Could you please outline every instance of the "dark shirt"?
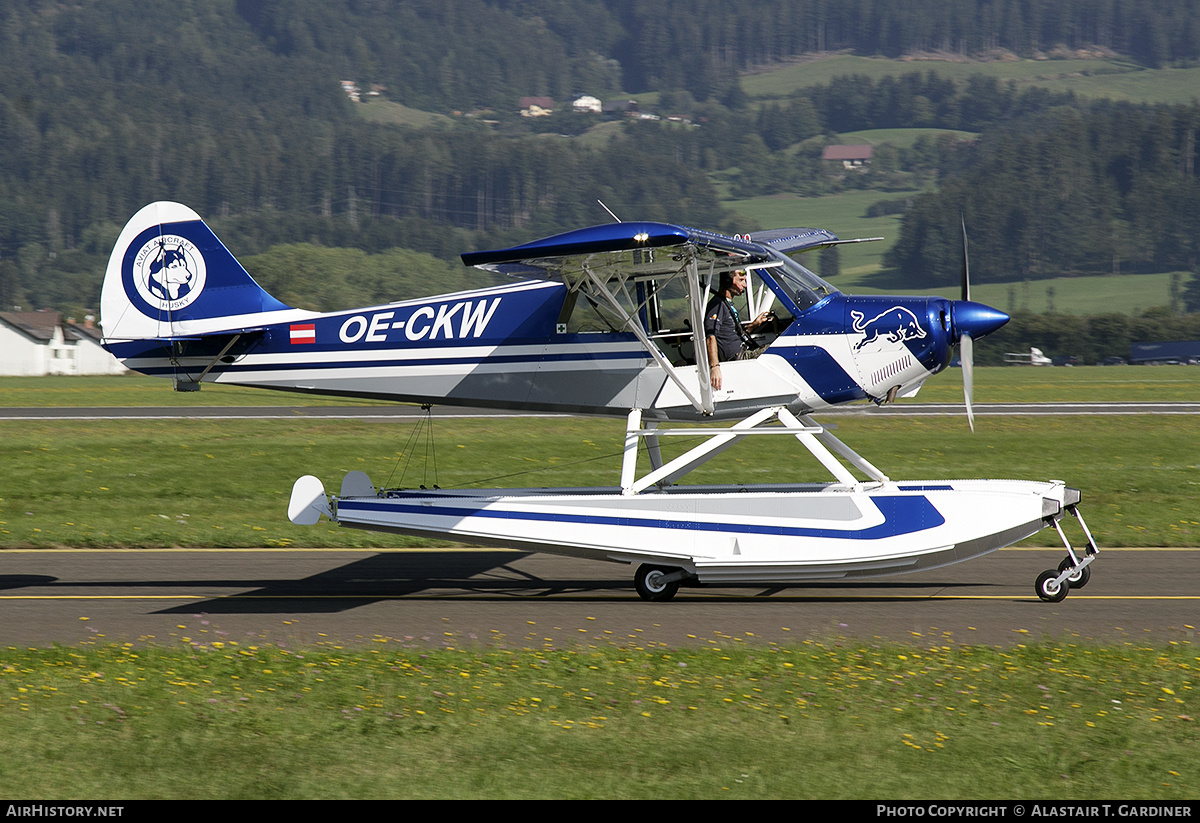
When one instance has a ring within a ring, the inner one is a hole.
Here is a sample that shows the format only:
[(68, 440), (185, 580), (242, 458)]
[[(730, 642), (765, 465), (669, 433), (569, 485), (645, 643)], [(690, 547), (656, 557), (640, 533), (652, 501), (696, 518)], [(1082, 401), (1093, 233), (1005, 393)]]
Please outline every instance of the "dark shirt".
[(715, 335), (719, 361), (727, 361), (735, 359), (742, 348), (743, 342), (739, 318), (736, 310), (721, 294), (711, 300), (706, 310), (704, 328), (706, 337)]

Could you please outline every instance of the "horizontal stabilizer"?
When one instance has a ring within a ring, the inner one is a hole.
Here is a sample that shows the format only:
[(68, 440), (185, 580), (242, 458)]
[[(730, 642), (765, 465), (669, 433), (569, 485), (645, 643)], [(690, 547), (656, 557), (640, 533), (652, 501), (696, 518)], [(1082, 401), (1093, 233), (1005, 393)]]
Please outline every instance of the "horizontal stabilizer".
[(326, 497), (323, 485), (319, 479), (311, 475), (305, 475), (294, 482), (288, 509), (288, 516), (291, 522), (298, 525), (314, 525), (319, 521), (320, 515), (324, 514), (332, 520), (333, 516)]

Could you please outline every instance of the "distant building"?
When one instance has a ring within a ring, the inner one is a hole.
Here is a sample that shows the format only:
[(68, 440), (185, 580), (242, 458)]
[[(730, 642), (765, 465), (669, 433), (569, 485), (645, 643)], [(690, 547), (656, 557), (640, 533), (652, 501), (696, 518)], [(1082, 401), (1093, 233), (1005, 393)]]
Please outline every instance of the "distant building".
[(90, 317), (81, 325), (65, 322), (60, 312), (44, 310), (32, 312), (0, 312), (0, 375), (10, 376), (81, 375), (124, 374), (127, 370), (113, 356), (100, 346), (101, 334)]
[(572, 108), (574, 112), (591, 113), (601, 113), (603, 108), (600, 100), (590, 95), (583, 95), (572, 103)]
[(606, 102), (602, 106), (603, 113), (607, 115), (637, 117), (639, 113), (639, 109), (637, 101), (633, 100), (615, 100)]
[(849, 169), (860, 168), (869, 164), (873, 156), (873, 147), (869, 145), (829, 145), (824, 148), (822, 156), (823, 160), (841, 163), (844, 168)]
[(546, 97), (524, 97), (519, 100), (520, 113), (523, 117), (532, 117), (547, 116), (552, 114), (555, 107), (555, 102), (552, 98)]

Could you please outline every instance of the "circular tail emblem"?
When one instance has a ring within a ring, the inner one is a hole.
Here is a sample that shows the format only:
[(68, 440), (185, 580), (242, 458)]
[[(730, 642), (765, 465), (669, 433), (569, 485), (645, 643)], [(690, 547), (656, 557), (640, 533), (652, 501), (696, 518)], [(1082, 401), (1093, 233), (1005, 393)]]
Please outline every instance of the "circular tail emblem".
[(202, 292), (205, 283), (206, 269), (203, 257), (195, 244), (185, 238), (175, 235), (162, 235), (147, 242), (139, 251), (133, 261), (133, 280), (140, 296), (151, 306), (167, 311), (177, 310), (194, 302)]

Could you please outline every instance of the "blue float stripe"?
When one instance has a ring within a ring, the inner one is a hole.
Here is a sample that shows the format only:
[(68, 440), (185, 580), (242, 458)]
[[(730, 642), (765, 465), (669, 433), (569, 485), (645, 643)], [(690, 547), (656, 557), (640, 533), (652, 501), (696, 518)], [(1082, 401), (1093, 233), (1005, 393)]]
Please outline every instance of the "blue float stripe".
[(566, 523), (741, 534), (756, 534), (795, 537), (811, 537), (853, 540), (877, 540), (922, 531), (942, 525), (946, 520), (927, 498), (920, 496), (883, 496), (871, 498), (885, 518), (882, 524), (859, 530), (700, 522), (695, 521), (546, 512), (496, 511), (480, 508), (430, 506), (353, 500), (339, 501), (338, 512), (386, 512), (462, 518), (472, 517)]

